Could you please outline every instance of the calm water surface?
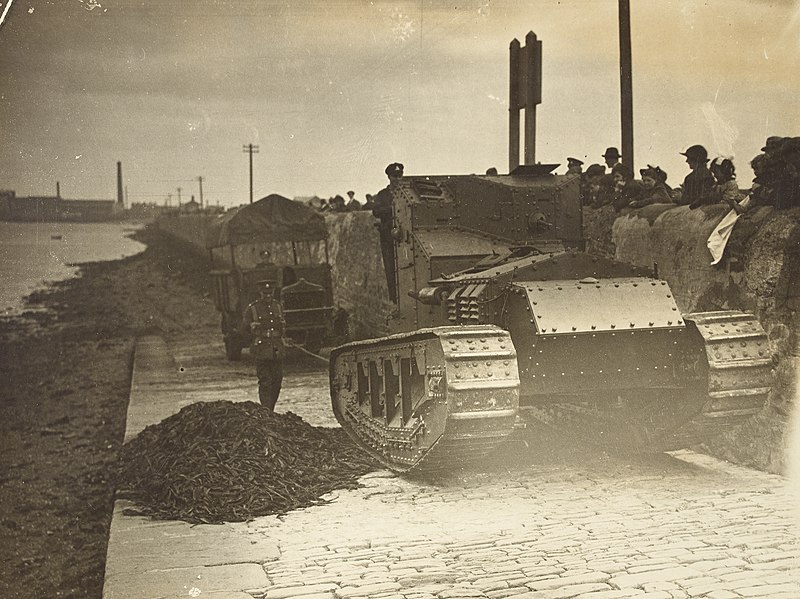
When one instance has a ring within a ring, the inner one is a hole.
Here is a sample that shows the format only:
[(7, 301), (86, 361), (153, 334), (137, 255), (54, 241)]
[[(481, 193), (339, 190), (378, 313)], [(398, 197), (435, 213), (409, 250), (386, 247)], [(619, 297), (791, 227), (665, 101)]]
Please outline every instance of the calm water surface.
[(15, 223), (0, 222), (0, 316), (16, 315), (23, 309), (23, 297), (51, 282), (68, 279), (77, 273), (78, 269), (74, 264), (84, 262), (113, 260), (139, 253), (146, 246), (127, 237), (136, 229), (137, 225), (125, 223)]

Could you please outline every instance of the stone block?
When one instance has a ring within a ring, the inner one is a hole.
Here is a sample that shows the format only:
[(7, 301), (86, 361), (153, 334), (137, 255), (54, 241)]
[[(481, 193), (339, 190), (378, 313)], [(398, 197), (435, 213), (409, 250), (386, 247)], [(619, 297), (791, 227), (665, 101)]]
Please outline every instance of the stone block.
[(538, 591), (557, 589), (573, 585), (596, 583), (604, 583), (609, 580), (610, 576), (602, 572), (582, 574), (581, 575), (560, 577), (553, 579), (542, 580), (526, 583), (526, 585), (533, 590)]
[(288, 599), (303, 595), (332, 592), (340, 587), (334, 583), (320, 583), (322, 584), (301, 585), (276, 589), (269, 589), (265, 595), (266, 599)]
[(396, 591), (402, 588), (400, 584), (396, 582), (385, 582), (381, 583), (374, 583), (356, 587), (352, 586), (338, 589), (335, 596), (344, 599), (351, 599), (355, 597), (370, 597), (383, 592), (392, 591)]
[(638, 587), (647, 582), (666, 581), (672, 581), (700, 576), (702, 573), (689, 567), (681, 566), (677, 566), (665, 569), (652, 571), (636, 574), (623, 574), (612, 577), (608, 582), (612, 585), (620, 588), (631, 587)]
[(262, 567), (257, 564), (238, 564), (163, 570), (152, 570), (141, 572), (132, 572), (107, 576), (103, 593), (105, 597), (116, 599), (140, 599), (142, 589), (147, 589), (148, 596), (155, 598), (178, 596), (187, 596), (194, 588), (204, 594), (215, 592), (242, 592), (246, 589), (266, 587), (269, 582)]

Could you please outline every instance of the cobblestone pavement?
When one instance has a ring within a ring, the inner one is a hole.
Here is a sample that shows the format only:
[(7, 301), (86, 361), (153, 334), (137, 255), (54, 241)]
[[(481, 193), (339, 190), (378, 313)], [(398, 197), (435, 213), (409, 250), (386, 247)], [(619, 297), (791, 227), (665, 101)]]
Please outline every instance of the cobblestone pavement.
[[(255, 547), (274, 543), (276, 557), (249, 560), (264, 569), (249, 580), (261, 580), (257, 587), (243, 587), (220, 594), (204, 592), (203, 596), (276, 599), (369, 598), (386, 599), (520, 598), (643, 599), (761, 597), (783, 599), (800, 599), (800, 553), (797, 500), (784, 478), (730, 465), (689, 451), (647, 456), (611, 456), (550, 429), (533, 429), (512, 443), (481, 471), (462, 472), (445, 480), (427, 481), (378, 472), (362, 478), (362, 488), (331, 493), (326, 504), (276, 517), (257, 518), (238, 530)], [(318, 424), (333, 425), (328, 406), (325, 372), (287, 373), (287, 391), (278, 405)], [(226, 365), (218, 360), (212, 369), (218, 385), (245, 372), (250, 376), (247, 365)], [(196, 367), (199, 348), (173, 347), (177, 364)]]
[(248, 525), (253, 535), (265, 535), (278, 544), (282, 557), (264, 565), (270, 585), (260, 590), (270, 599), (289, 597), (385, 597), (415, 599), (467, 597), (569, 598), (596, 599), (639, 597), (647, 599), (765, 597), (800, 598), (800, 556), (793, 500), (782, 478), (730, 466), (691, 452), (629, 460), (598, 455), (582, 459), (575, 451), (568, 456), (520, 465), (505, 473), (471, 473), (437, 484), (401, 479), (382, 472), (365, 477), (362, 490), (335, 493), (330, 504), (292, 513), (283, 518), (261, 518)]

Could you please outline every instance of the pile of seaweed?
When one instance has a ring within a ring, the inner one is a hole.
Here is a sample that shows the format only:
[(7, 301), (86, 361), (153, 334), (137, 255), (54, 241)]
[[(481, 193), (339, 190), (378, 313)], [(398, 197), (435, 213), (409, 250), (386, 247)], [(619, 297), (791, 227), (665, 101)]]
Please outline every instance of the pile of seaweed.
[(286, 513), (291, 510), (323, 503), (322, 496), (334, 489), (355, 488), (359, 477), (378, 468), (377, 464), (357, 449), (342, 429), (311, 426), (293, 413), (274, 414), (254, 402), (219, 401), (192, 404), (156, 425), (148, 427), (122, 448), (118, 478), (118, 497), (134, 501), (138, 507), (127, 512), (162, 519), (176, 519), (194, 523), (214, 523), (242, 521), (258, 516)]

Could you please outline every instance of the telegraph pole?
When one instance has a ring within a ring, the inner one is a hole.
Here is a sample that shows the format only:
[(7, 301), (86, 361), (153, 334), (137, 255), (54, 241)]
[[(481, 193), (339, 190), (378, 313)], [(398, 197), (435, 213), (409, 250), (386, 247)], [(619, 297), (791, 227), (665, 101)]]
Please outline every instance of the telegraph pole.
[(200, 207), (201, 211), (203, 208), (203, 188), (202, 186), (203, 178), (202, 176), (198, 176), (199, 187)]
[(253, 204), (253, 154), (258, 152), (258, 145), (249, 144), (242, 147), (244, 152), (249, 154), (249, 172), (250, 194), (250, 203)]
[(634, 163), (633, 109), (632, 88), (632, 67), (630, 21), (630, 0), (619, 0), (619, 35), (620, 57), (621, 115), (621, 139), (622, 163), (633, 171)]

